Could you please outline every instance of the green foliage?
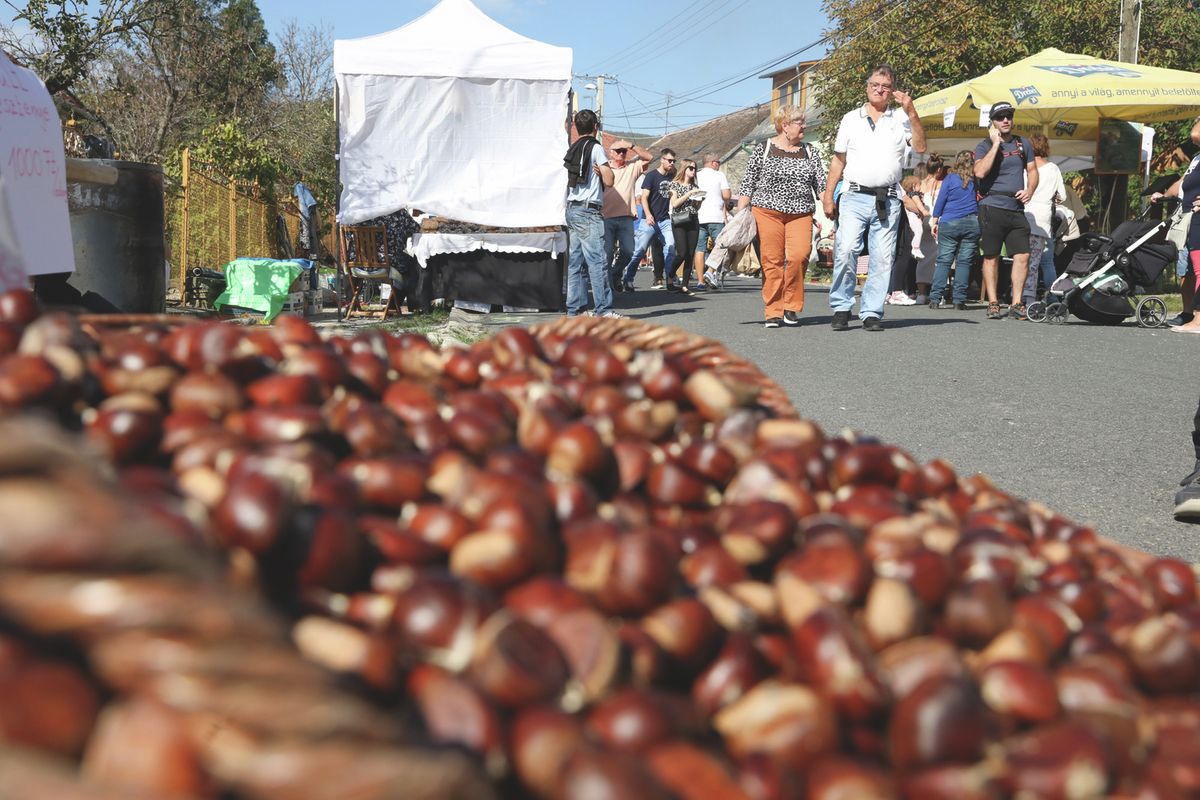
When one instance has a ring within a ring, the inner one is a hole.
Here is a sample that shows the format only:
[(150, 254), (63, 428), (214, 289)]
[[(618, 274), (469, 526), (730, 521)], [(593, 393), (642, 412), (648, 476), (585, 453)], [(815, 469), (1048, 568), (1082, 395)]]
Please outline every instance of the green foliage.
[(119, 43), (128, 41), (147, 25), (160, 17), (172, 13), (175, 0), (28, 0), (23, 8), (18, 8), (15, 18), (28, 26), (35, 40), (30, 46), (10, 35), (4, 37), (4, 46), (42, 78), (51, 94), (71, 89), (85, 76), (92, 65), (107, 49)]
[[(196, 144), (189, 149), (193, 162), (214, 167), (221, 173), (242, 181), (256, 181), (269, 192), (285, 173), (284, 167), (271, 146), (265, 140), (252, 140), (239, 120), (233, 119), (212, 124), (201, 131)], [(171, 154), (163, 170), (175, 178), (182, 174), (182, 152)]]

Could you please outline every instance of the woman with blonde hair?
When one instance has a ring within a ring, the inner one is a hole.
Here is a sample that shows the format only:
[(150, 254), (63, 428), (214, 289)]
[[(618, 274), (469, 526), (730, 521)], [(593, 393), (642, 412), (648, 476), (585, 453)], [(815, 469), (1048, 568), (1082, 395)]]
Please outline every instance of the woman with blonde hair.
[(693, 159), (681, 159), (678, 164), (675, 180), (662, 184), (661, 191), (669, 199), (671, 223), (675, 246), (674, 262), (666, 272), (667, 290), (674, 290), (673, 280), (677, 271), (683, 267), (682, 281), (677, 290), (685, 294), (691, 294), (689, 286), (691, 278), (694, 252), (697, 245), (699, 231), (698, 210), (704, 193), (696, 186), (697, 165)]
[(782, 324), (792, 326), (799, 325), (799, 316), (804, 304), (804, 277), (812, 248), (815, 199), (826, 190), (826, 169), (815, 149), (802, 143), (806, 127), (805, 110), (792, 106), (782, 106), (775, 112), (774, 121), (777, 135), (760, 144), (750, 154), (740, 188), (739, 210), (750, 207), (758, 230), (763, 277), (762, 296), (764, 304), (765, 328), (777, 328)]
[(937, 259), (929, 295), (931, 308), (950, 308), (949, 304), (942, 301), (949, 274), (950, 266), (954, 263), (953, 305), (958, 310), (966, 310), (967, 289), (974, 260), (978, 252), (980, 233), (974, 174), (974, 152), (962, 149), (956, 156), (954, 166), (941, 185), (931, 219), (931, 230), (937, 238)]

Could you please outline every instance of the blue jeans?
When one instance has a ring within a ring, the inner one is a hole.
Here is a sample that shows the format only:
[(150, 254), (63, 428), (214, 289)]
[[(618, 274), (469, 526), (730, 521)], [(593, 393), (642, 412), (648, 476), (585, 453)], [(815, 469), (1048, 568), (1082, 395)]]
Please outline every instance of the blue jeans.
[(569, 316), (576, 316), (586, 310), (588, 299), (588, 284), (590, 281), (595, 313), (599, 315), (610, 311), (612, 307), (612, 292), (603, 252), (604, 228), (600, 211), (581, 206), (568, 204), (566, 211), (566, 220), (570, 240), (568, 260), (567, 299), (567, 312)]
[(829, 300), (832, 311), (850, 311), (853, 307), (856, 282), (856, 262), (863, 249), (864, 238), (868, 239), (870, 257), (867, 278), (861, 294), (859, 318), (882, 317), (895, 255), (898, 226), (901, 210), (901, 201), (897, 198), (887, 198), (887, 221), (879, 219), (874, 195), (844, 192), (840, 196), (838, 212), (838, 227), (835, 239), (835, 262)]
[(655, 225), (651, 226), (643, 222), (638, 228), (632, 257), (625, 268), (623, 278), (624, 282), (632, 282), (636, 274), (637, 267), (651, 243), (657, 237), (661, 238), (664, 255), (663, 275), (664, 279), (668, 277), (671, 267), (674, 263), (674, 235), (669, 217), (662, 220), (657, 220)]
[(940, 223), (938, 230), (938, 255), (929, 296), (931, 304), (939, 304), (948, 279), (951, 263), (955, 266), (954, 273), (953, 302), (957, 304), (965, 303), (967, 299), (967, 290), (974, 258), (978, 251), (980, 229), (977, 215), (973, 214), (968, 216)]
[[(604, 232), (604, 252), (606, 263), (613, 283), (620, 280), (621, 267), (625, 264), (625, 260), (634, 250), (634, 236), (635, 218), (631, 216), (603, 218)], [(614, 243), (619, 244), (619, 256), (614, 258)]]

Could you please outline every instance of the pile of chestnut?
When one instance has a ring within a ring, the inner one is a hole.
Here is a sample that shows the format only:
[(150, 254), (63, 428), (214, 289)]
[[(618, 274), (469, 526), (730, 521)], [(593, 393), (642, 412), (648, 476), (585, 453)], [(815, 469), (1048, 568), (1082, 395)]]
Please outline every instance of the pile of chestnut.
[(749, 366), (708, 343), (629, 321), (576, 319), (439, 350), (421, 336), (372, 330), (325, 340), (301, 318), (280, 317), (272, 327), (243, 328), (216, 322), (106, 329), (61, 313), (40, 314), (26, 295), (0, 294), (0, 410), (44, 417), (82, 436), (171, 539), (220, 555), (227, 583), (259, 592), (290, 620), (293, 646), (382, 709), (419, 726), (422, 740), (469, 753), (502, 796), (540, 798), (810, 798), (1200, 798), (1200, 603), (1192, 565), (1129, 552), (1035, 503), (1011, 497), (980, 476), (961, 478), (943, 461), (919, 464), (897, 448), (851, 434), (829, 435), (770, 400), (774, 389)]

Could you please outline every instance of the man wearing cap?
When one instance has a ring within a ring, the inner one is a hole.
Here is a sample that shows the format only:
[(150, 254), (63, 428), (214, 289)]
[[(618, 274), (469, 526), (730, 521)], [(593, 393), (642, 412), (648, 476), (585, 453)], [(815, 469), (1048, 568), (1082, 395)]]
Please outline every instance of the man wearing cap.
[[(843, 116), (837, 132), (826, 187), (822, 200), (826, 217), (840, 219), (835, 241), (835, 263), (829, 298), (833, 316), (831, 326), (836, 331), (847, 330), (857, 282), (855, 268), (865, 240), (869, 241), (869, 268), (860, 301), (859, 315), (864, 331), (883, 331), (882, 318), (893, 265), (902, 201), (899, 187), (906, 151), (926, 152), (925, 133), (910, 95), (895, 89), (894, 69), (885, 64), (874, 68), (866, 82), (867, 102)], [(845, 180), (836, 207), (833, 193), (841, 181)], [(898, 103), (898, 108), (890, 106), (892, 99)]]
[(1025, 319), (1025, 307), (1019, 296), (1028, 272), (1030, 228), (1023, 209), (1037, 187), (1038, 175), (1032, 145), (1026, 137), (1012, 135), (1015, 109), (1011, 103), (1001, 101), (992, 105), (989, 115), (991, 121), (988, 138), (983, 139), (976, 147), (974, 172), (978, 189), (984, 288), (989, 303), (987, 315), (989, 319), (1003, 319), (997, 296), (998, 268), (1002, 247), (1012, 259), (1011, 275), (1013, 292), (1009, 315), (1016, 319)]
[[(637, 181), (645, 172), (653, 158), (650, 152), (635, 146), (629, 141), (622, 139), (614, 142), (609, 149), (610, 153), (609, 166), (614, 174), (613, 185), (605, 189), (601, 213), (604, 221), (604, 252), (613, 290), (621, 292), (626, 286), (621, 278), (621, 269), (634, 251), (634, 236), (637, 201), (635, 187)], [(619, 244), (619, 255), (614, 259), (614, 244)]]

